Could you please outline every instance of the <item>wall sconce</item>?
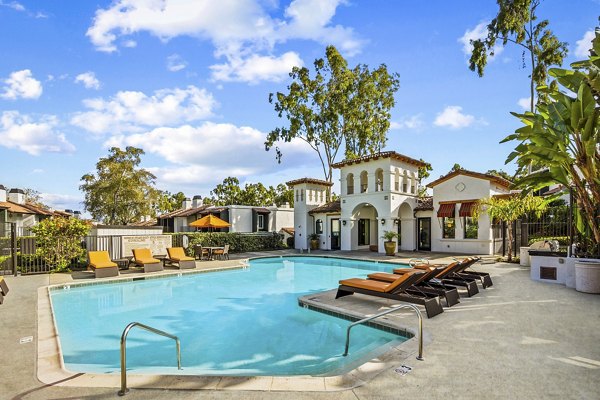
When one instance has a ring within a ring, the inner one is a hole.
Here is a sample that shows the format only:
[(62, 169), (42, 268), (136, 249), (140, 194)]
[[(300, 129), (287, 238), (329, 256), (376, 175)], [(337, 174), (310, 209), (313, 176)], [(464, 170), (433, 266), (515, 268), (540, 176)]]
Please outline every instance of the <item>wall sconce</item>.
[(385, 219), (381, 219), (381, 224), (384, 225), (385, 225)]
[(400, 219), (394, 219), (394, 223), (395, 225), (399, 225), (400, 221)]
[(346, 226), (347, 222), (346, 220), (343, 220), (342, 223), (343, 226)]

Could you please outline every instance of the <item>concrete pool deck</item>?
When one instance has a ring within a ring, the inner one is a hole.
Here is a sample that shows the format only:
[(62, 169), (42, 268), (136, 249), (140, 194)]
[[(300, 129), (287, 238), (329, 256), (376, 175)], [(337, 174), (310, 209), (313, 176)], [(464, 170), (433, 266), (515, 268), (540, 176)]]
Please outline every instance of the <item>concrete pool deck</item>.
[[(184, 399), (205, 396), (216, 399), (245, 398), (267, 399), (271, 398), (302, 399), (308, 398), (345, 399), (446, 398), (553, 398), (596, 399), (600, 390), (600, 296), (580, 293), (562, 286), (536, 282), (529, 280), (529, 269), (510, 264), (497, 263), (477, 266), (479, 270), (490, 272), (495, 285), (471, 298), (461, 298), (461, 302), (434, 318), (424, 320), (424, 328), (429, 338), (425, 345), (424, 361), (415, 361), (416, 341), (403, 350), (407, 357), (402, 363), (388, 364), (383, 359), (381, 372), (363, 385), (353, 389), (334, 392), (316, 392), (310, 381), (293, 378), (262, 378), (251, 380), (237, 378), (221, 383), (220, 378), (197, 378), (194, 385), (183, 387), (172, 382), (171, 389), (145, 389), (143, 382), (129, 381), (130, 392), (125, 398), (147, 398)], [(1, 336), (0, 399), (15, 399), (86, 398), (93, 399), (118, 398), (112, 383), (99, 382), (93, 387), (59, 386), (67, 381), (76, 381), (80, 376), (57, 376), (55, 380), (45, 384), (38, 381), (38, 353), (44, 356), (45, 347), (37, 348), (38, 339), (45, 340), (37, 334), (38, 322), (51, 317), (37, 314), (39, 289), (49, 285), (79, 281), (82, 275), (76, 273), (11, 277), (5, 277), (11, 290), (0, 309)], [(336, 300), (336, 305), (366, 314), (373, 314), (394, 305), (393, 301), (368, 299), (355, 295)], [(363, 252), (316, 252), (312, 254), (400, 261), (417, 255), (443, 261), (444, 255), (406, 253), (394, 258)], [(398, 312), (392, 317), (413, 329), (417, 321), (411, 313)], [(197, 263), (203, 269), (236, 265), (240, 262), (230, 261)], [(239, 255), (234, 258), (244, 258), (262, 255), (281, 255), (287, 252), (270, 252)], [(393, 371), (402, 364), (413, 368), (404, 376)], [(205, 391), (189, 390), (204, 385)], [(224, 390), (233, 388), (239, 391)]]

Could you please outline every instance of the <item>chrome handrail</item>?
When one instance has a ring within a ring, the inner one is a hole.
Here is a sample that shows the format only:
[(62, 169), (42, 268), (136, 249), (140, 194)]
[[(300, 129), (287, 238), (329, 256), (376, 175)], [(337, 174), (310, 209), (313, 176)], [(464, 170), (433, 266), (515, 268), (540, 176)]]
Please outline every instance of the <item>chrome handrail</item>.
[(428, 265), (430, 264), (428, 259), (420, 258), (413, 258), (409, 260), (408, 265), (411, 267), (415, 267), (413, 266), (419, 263), (423, 263)]
[(126, 341), (129, 331), (134, 327), (139, 327), (153, 333), (170, 338), (176, 341), (177, 361), (179, 371), (181, 369), (180, 342), (178, 337), (157, 329), (138, 322), (132, 322), (125, 328), (122, 334), (120, 342), (120, 351), (121, 373), (121, 389), (118, 393), (119, 396), (124, 396), (129, 391), (127, 388), (126, 365)]
[(350, 340), (350, 332), (353, 327), (364, 323), (388, 314), (403, 308), (408, 308), (413, 309), (416, 313), (418, 317), (418, 327), (419, 353), (416, 360), (423, 360), (423, 351), (422, 316), (420, 310), (416, 306), (409, 304), (403, 304), (398, 306), (369, 317), (364, 318), (349, 325), (347, 329), (345, 349), (343, 356), (347, 356), (349, 348)]

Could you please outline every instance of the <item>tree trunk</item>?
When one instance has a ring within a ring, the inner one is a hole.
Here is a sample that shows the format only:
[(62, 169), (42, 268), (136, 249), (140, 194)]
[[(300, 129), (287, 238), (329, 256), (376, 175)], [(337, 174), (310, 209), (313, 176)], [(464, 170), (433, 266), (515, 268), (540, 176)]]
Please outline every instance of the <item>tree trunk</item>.
[(508, 256), (507, 258), (508, 262), (512, 262), (512, 258), (513, 234), (513, 222), (507, 222), (507, 227), (508, 243), (507, 248), (508, 252)]

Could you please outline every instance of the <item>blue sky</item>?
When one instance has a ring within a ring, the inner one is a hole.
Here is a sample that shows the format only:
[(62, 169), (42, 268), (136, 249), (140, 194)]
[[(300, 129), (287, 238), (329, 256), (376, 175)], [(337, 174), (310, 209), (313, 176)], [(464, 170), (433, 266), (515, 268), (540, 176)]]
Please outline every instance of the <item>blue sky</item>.
[[(274, 153), (264, 151), (265, 134), (282, 123), (267, 100), (270, 92), (285, 91), (293, 65), (311, 66), (315, 58), (322, 57), (328, 43), (337, 46), (352, 67), (360, 62), (374, 68), (384, 62), (390, 71), (401, 74), (387, 148), (433, 164), (432, 180), (449, 171), (454, 163), (481, 173), (493, 168), (513, 172), (515, 167), (503, 163), (514, 144), (497, 144), (520, 124), (508, 111), (519, 111), (528, 97), (528, 69), (522, 69), (521, 50), (511, 45), (498, 52), (482, 79), (468, 69), (468, 39), (485, 33), (485, 24), (497, 13), (496, 1), (286, 0), (128, 0), (102, 1), (0, 0), (0, 54), (0, 184), (10, 188), (32, 188), (42, 193), (45, 202), (58, 209), (81, 209), (80, 176), (95, 171), (95, 164), (113, 146), (135, 146), (145, 149), (142, 166), (156, 174), (158, 189), (204, 196), (227, 176), (237, 176), (241, 182), (261, 182), (269, 186), (304, 176), (323, 178), (318, 158), (303, 142), (282, 143), (283, 163), (277, 164)], [(548, 18), (555, 34), (570, 45), (566, 64), (583, 57), (600, 14), (599, 0), (544, 0), (539, 9), (539, 18)]]

